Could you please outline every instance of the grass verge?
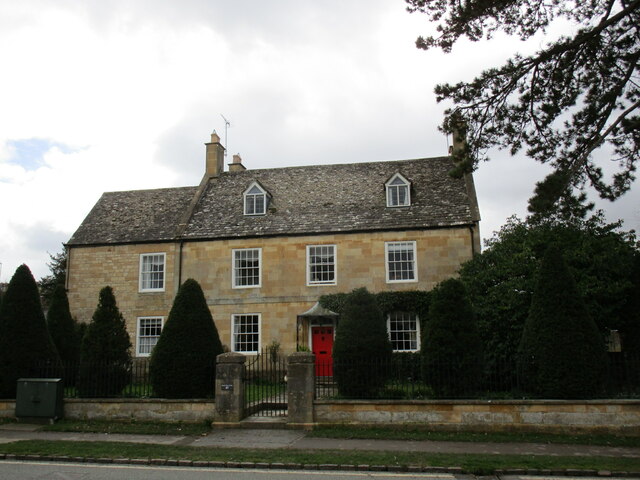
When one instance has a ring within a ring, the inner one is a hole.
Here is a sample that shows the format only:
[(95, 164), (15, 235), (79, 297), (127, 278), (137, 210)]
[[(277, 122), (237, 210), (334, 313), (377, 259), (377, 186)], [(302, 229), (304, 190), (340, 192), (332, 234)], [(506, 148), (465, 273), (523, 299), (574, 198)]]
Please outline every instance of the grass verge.
[(213, 461), (318, 464), (381, 465), (459, 466), (469, 473), (478, 475), (489, 474), (498, 469), (518, 468), (523, 469), (541, 469), (558, 470), (562, 469), (607, 470), (614, 472), (640, 472), (640, 459), (616, 457), (556, 457), (538, 456), (455, 454), (430, 454), (411, 452), (341, 451), (337, 450), (317, 451), (281, 449), (263, 450), (212, 448), (183, 446), (151, 445), (111, 442), (81, 442), (26, 440), (0, 445), (0, 453), (22, 455), (64, 456), (94, 458), (112, 458), (179, 459)]
[(546, 443), (608, 446), (617, 447), (640, 447), (640, 436), (624, 436), (581, 434), (572, 435), (558, 434), (499, 432), (484, 433), (464, 432), (429, 431), (418, 427), (414, 428), (405, 426), (397, 429), (393, 428), (346, 426), (321, 426), (314, 429), (308, 436), (326, 438), (359, 439), (411, 440), (418, 441), (422, 440), (437, 441), (513, 443)]
[(42, 430), (47, 431), (70, 432), (135, 434), (146, 435), (203, 435), (209, 433), (211, 429), (209, 422), (193, 423), (141, 422), (122, 422), (90, 420), (85, 421), (65, 420), (61, 420), (52, 425), (47, 425), (43, 426)]
[[(581, 434), (570, 435), (531, 433), (500, 432), (486, 433), (431, 431), (416, 427), (391, 428), (347, 426), (319, 426), (307, 435), (322, 438), (386, 439), (391, 440), (478, 442), (513, 443), (545, 443), (610, 446), (615, 447), (640, 447), (640, 436), (624, 436)], [(134, 422), (60, 420), (55, 424), (42, 426), (45, 431), (137, 434), (176, 435), (204, 435), (212, 430), (208, 422), (196, 423)]]

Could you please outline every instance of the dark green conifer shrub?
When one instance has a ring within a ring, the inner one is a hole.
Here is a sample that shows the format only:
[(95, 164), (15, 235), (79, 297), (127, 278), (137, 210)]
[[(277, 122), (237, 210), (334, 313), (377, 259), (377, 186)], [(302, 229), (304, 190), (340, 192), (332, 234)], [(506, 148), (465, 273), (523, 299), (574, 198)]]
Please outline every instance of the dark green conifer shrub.
[(48, 332), (42, 310), (37, 285), (27, 265), (20, 265), (10, 281), (0, 309), (0, 398), (15, 398), (16, 388), (16, 382), (18, 378), (37, 375), (40, 369), (48, 370), (52, 367), (59, 367), (59, 358), (54, 344)]
[(215, 365), (216, 357), (223, 352), (219, 335), (200, 285), (194, 279), (188, 279), (181, 286), (175, 299), (167, 321), (163, 328), (161, 335), (151, 354), (150, 371), (150, 378), (156, 395), (165, 398), (204, 398), (213, 396), (215, 383)]
[(78, 370), (79, 366), (80, 348), (80, 343), (81, 339), (78, 334), (77, 324), (71, 315), (66, 290), (63, 285), (58, 284), (51, 293), (49, 299), (49, 309), (47, 312), (47, 326), (52, 339), (55, 345), (61, 360), (63, 369), (61, 373), (65, 386), (72, 386), (76, 384)]
[(66, 290), (63, 285), (57, 285), (51, 294), (50, 305), (47, 315), (47, 325), (49, 332), (56, 347), (61, 360), (66, 364), (79, 362), (80, 352), (80, 340), (76, 323), (71, 315)]
[(518, 353), (518, 368), (521, 384), (527, 393), (537, 396), (549, 398), (583, 398), (599, 394), (603, 391), (604, 379), (607, 369), (607, 359), (603, 340), (595, 323), (591, 318), (579, 293), (573, 278), (559, 250), (551, 245), (545, 253), (540, 265), (530, 307), (529, 315), (526, 321)]
[(438, 397), (458, 397), (467, 394), (474, 394), (482, 373), (482, 347), (476, 324), (473, 310), (464, 286), (459, 279), (449, 279), (440, 283), (431, 293), (428, 321), (423, 329), (423, 340), (421, 348), (423, 363), (423, 378)]
[(339, 393), (345, 397), (358, 398), (375, 398), (380, 390), (385, 384), (388, 377), (388, 369), (392, 353), (392, 348), (389, 340), (384, 317), (376, 302), (375, 297), (364, 288), (359, 288), (350, 293), (345, 300), (344, 306), (337, 330), (333, 351), (334, 371), (334, 379), (338, 386)]
[(106, 397), (119, 395), (125, 386), (130, 382), (131, 374), (131, 344), (124, 319), (117, 306), (115, 297), (111, 286), (106, 286), (100, 291), (98, 305), (88, 326), (81, 344), (80, 359), (81, 363), (77, 387), (81, 397)]

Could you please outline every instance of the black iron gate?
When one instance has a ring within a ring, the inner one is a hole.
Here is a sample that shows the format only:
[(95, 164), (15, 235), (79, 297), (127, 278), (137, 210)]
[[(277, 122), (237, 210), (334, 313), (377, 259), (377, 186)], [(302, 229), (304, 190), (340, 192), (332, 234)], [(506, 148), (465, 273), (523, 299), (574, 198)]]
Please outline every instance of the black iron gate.
[(244, 371), (244, 408), (245, 416), (282, 417), (287, 415), (286, 359), (285, 357), (279, 354), (278, 349), (270, 348), (262, 350), (256, 357), (247, 359)]

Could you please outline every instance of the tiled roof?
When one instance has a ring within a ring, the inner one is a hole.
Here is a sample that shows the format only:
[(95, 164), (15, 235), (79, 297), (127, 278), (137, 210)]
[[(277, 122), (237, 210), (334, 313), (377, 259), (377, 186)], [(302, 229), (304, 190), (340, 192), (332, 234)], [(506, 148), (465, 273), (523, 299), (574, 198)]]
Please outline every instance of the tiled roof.
[(69, 241), (68, 245), (107, 244), (158, 241), (175, 239), (178, 226), (198, 188), (196, 187), (183, 187), (181, 188), (172, 188), (104, 193)]
[[(454, 179), (448, 173), (453, 166), (449, 157), (427, 159), (334, 165), (324, 165), (243, 171), (223, 174), (210, 180), (208, 187), (196, 207), (184, 234), (186, 238), (213, 238), (381, 230), (405, 229), (470, 224), (473, 219), (464, 179)], [(411, 207), (391, 208), (386, 206), (385, 183), (398, 171), (411, 182)], [(253, 181), (258, 181), (270, 194), (269, 212), (263, 216), (244, 216), (243, 211), (243, 193)]]
[[(412, 229), (471, 224), (479, 219), (468, 194), (464, 179), (454, 179), (448, 173), (453, 166), (449, 156), (426, 159), (333, 165), (322, 165), (227, 172), (209, 179), (180, 237), (186, 239), (208, 239), (261, 236), (331, 233), (358, 231)], [(105, 193), (70, 240), (69, 245), (82, 244), (140, 242), (178, 239), (178, 224), (189, 212), (190, 201), (196, 193), (196, 187)], [(385, 184), (398, 171), (411, 182), (411, 207), (386, 207)], [(256, 180), (270, 195), (267, 215), (249, 216), (243, 215), (243, 192)]]

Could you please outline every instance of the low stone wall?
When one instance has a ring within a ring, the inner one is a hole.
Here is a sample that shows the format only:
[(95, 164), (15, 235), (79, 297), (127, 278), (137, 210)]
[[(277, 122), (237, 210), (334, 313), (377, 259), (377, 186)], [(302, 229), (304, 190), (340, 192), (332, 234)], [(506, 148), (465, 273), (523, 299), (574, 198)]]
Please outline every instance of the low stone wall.
[(10, 418), (15, 416), (15, 400), (0, 400), (0, 417), (10, 417)]
[(64, 415), (66, 419), (87, 420), (128, 420), (174, 422), (200, 422), (213, 419), (215, 407), (215, 400), (201, 400), (197, 399), (179, 400), (157, 399), (64, 399)]
[(496, 431), (577, 432), (590, 432), (640, 434), (640, 400), (601, 400), (579, 401), (544, 400), (532, 401), (526, 400), (491, 400), (429, 401), (405, 401), (315, 400), (314, 405), (314, 420), (316, 424), (407, 425), (423, 426), (430, 429)]
[[(184, 422), (196, 423), (212, 420), (215, 414), (215, 400), (188, 399), (184, 400), (164, 399), (141, 399), (137, 398), (125, 399), (121, 398), (105, 399), (74, 399), (64, 398), (64, 418), (76, 420), (111, 420), (128, 421), (135, 420), (139, 421)], [(15, 400), (0, 400), (0, 417), (15, 418)]]

